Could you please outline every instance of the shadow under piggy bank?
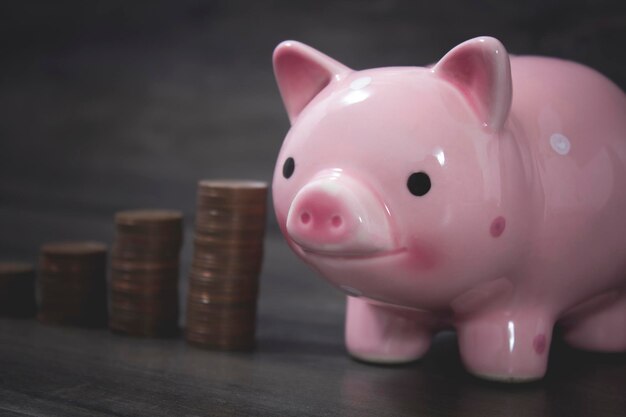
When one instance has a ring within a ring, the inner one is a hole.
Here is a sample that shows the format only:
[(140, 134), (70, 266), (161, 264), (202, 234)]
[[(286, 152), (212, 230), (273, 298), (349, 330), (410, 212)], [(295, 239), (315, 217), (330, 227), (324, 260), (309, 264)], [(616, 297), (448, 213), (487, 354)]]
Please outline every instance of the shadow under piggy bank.
[(419, 361), (403, 366), (391, 366), (365, 365), (347, 368), (341, 383), (342, 404), (348, 407), (339, 414), (349, 416), (360, 416), (375, 408), (389, 410), (389, 415), (462, 415), (467, 417), (492, 415), (521, 416), (550, 416), (565, 415), (569, 416), (610, 415), (621, 415), (615, 410), (626, 410), (626, 398), (623, 394), (623, 386), (626, 367), (626, 355), (592, 353), (575, 350), (569, 347), (557, 337), (550, 353), (550, 365), (546, 377), (542, 380), (524, 384), (504, 384), (480, 379), (469, 374), (464, 368), (459, 355), (455, 333), (445, 332), (436, 337), (430, 352)]

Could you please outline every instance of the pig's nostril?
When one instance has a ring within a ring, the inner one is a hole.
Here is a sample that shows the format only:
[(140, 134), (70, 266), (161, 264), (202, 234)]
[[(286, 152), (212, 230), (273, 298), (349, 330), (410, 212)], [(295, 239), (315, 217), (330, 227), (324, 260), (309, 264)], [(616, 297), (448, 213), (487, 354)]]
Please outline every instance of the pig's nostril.
[(332, 217), (331, 221), (331, 225), (336, 228), (339, 228), (343, 223), (341, 216), (337, 215), (336, 215)]
[(307, 212), (303, 212), (300, 217), (302, 224), (308, 224), (311, 220), (311, 215)]

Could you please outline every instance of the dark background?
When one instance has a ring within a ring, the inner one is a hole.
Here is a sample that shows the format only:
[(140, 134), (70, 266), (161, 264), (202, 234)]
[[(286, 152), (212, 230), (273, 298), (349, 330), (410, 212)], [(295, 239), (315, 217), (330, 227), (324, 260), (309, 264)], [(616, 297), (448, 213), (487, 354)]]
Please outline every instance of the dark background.
[[(60, 238), (111, 238), (110, 218), (116, 210), (137, 207), (169, 207), (182, 209), (192, 219), (196, 181), (201, 178), (218, 177), (256, 178), (270, 181), (275, 157), (289, 125), (272, 75), (271, 52), (281, 40), (294, 39), (305, 42), (355, 69), (401, 65), (423, 65), (434, 62), (457, 43), (482, 34), (498, 37), (511, 53), (551, 55), (582, 62), (596, 68), (624, 88), (626, 84), (626, 7), (623, 1), (418, 1), (219, 1), (4, 1), (0, 7), (1, 62), (0, 69), (0, 196), (2, 203), (0, 254), (29, 256), (41, 241)], [(84, 224), (97, 219), (101, 225), (90, 231)], [(50, 215), (56, 216), (54, 226), (46, 222)], [(23, 238), (26, 228), (33, 237)]]
[[(182, 296), (190, 257), (196, 182), (202, 178), (250, 178), (271, 181), (274, 160), (289, 125), (271, 71), (271, 52), (285, 38), (302, 41), (354, 68), (431, 64), (458, 43), (476, 36), (489, 35), (499, 38), (511, 53), (549, 55), (582, 62), (604, 73), (624, 89), (626, 85), (626, 9), (624, 1), (449, 1), (188, 1), (75, 1), (5, 1), (0, 4), (0, 258), (36, 262), (38, 247), (45, 241), (72, 239), (113, 241), (113, 212), (129, 208), (156, 207), (180, 209), (186, 214), (187, 242), (183, 252)], [(271, 214), (259, 309), (258, 351), (252, 356), (223, 355), (190, 349), (180, 341), (135, 340), (92, 331), (45, 327), (33, 322), (0, 321), (0, 411), (8, 414), (161, 415), (176, 414), (247, 415), (503, 415), (625, 415), (626, 364), (623, 355), (601, 355), (578, 352), (556, 343), (547, 380), (522, 387), (501, 386), (480, 381), (463, 372), (452, 335), (443, 335), (423, 361), (401, 368), (371, 367), (348, 360), (342, 348), (343, 297), (310, 272), (284, 247)]]

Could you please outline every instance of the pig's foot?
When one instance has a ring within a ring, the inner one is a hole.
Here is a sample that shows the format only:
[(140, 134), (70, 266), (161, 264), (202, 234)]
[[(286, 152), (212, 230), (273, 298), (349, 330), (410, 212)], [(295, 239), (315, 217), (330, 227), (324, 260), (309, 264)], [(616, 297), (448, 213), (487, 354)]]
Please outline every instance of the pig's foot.
[(355, 358), (368, 362), (386, 364), (397, 364), (413, 361), (421, 357), (429, 348), (432, 334), (428, 326), (420, 321), (419, 313), (387, 305), (373, 304), (367, 301), (352, 297), (348, 297), (347, 304), (346, 327), (345, 335), (347, 350)]
[(507, 382), (522, 382), (535, 380), (543, 377), (546, 370), (553, 325), (550, 315), (536, 311), (497, 312), (496, 311), (461, 320), (457, 325), (458, 337), (461, 355), (467, 369), (474, 374), (483, 378)]
[(564, 340), (573, 347), (587, 350), (610, 352), (626, 352), (626, 290), (622, 289), (600, 296), (582, 306), (563, 322)]

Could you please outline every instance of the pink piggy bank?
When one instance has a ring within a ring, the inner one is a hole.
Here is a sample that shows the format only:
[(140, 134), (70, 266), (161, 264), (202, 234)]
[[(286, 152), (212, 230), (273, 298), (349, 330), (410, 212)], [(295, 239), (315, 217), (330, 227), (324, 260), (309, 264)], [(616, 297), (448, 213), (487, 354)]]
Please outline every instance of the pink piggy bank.
[(535, 380), (544, 376), (554, 325), (561, 325), (566, 342), (578, 348), (602, 351), (626, 351), (626, 96), (619, 88), (597, 72), (581, 65), (552, 58), (510, 57), (501, 42), (485, 36), (458, 45), (430, 67), (392, 67), (355, 71), (303, 44), (290, 41), (281, 43), (274, 52), (274, 70), (291, 125), (279, 155), (273, 182), (273, 195), (277, 220), (290, 246), (305, 262), (348, 295), (345, 338), (349, 353), (360, 360), (379, 363), (398, 363), (415, 360), (425, 353), (435, 332), (448, 328), (456, 328), (462, 360), (471, 373), (485, 378), (509, 381)]

